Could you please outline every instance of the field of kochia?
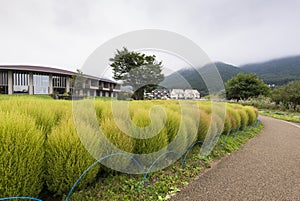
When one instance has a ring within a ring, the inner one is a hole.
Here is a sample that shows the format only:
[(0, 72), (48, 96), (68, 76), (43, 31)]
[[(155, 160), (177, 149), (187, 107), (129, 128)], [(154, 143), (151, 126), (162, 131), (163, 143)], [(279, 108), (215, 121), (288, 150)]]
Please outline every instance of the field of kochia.
[[(72, 101), (55, 100), (33, 96), (0, 96), (0, 198), (15, 196), (25, 196), (38, 197), (42, 191), (49, 192), (54, 195), (66, 195), (79, 176), (92, 164), (96, 161), (83, 146), (77, 134), (74, 123), (72, 109)], [(182, 119), (179, 101), (171, 100), (141, 101), (131, 101), (129, 105), (130, 120), (139, 127), (145, 127), (151, 124), (150, 109), (157, 105), (164, 109), (166, 116), (163, 127), (156, 136), (146, 139), (139, 139), (128, 136), (115, 124), (111, 109), (111, 101), (95, 99), (95, 109), (99, 125), (109, 140), (120, 149), (130, 153), (145, 154), (154, 152), (168, 146), (175, 137), (179, 129)], [(224, 124), (220, 124), (222, 113), (218, 118), (218, 112), (212, 114), (211, 102), (197, 102), (198, 108), (196, 112), (200, 118), (184, 116), (189, 121), (189, 126), (186, 126), (186, 139), (182, 139), (182, 144), (187, 139), (194, 141), (205, 139), (213, 115), (215, 115), (214, 120), (215, 131), (224, 134), (253, 124), (257, 119), (258, 113), (255, 108), (236, 104), (226, 104), (226, 112)], [(110, 174), (110, 170), (99, 164), (92, 169), (80, 182), (76, 189), (85, 188), (88, 184), (93, 182), (98, 174)], [(196, 137), (192, 139), (188, 138), (191, 128), (196, 128)], [(189, 140), (188, 144), (193, 143)]]

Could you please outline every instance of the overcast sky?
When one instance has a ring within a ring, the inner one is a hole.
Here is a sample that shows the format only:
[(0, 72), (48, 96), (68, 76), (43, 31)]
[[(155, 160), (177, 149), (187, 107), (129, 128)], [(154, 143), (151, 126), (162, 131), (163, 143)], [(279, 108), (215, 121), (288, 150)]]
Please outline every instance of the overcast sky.
[(25, 64), (57, 67), (70, 70), (74, 70), (81, 67), (90, 54), (103, 43), (110, 39), (126, 32), (142, 29), (160, 29), (172, 31), (185, 36), (197, 43), (208, 55), (214, 61), (221, 61), (235, 65), (268, 60), (274, 58), (300, 54), (300, 0), (293, 0), (207, 0), (188, 1), (178, 0), (87, 0), (28, 0), (24, 1), (8, 0), (0, 0), (0, 64)]

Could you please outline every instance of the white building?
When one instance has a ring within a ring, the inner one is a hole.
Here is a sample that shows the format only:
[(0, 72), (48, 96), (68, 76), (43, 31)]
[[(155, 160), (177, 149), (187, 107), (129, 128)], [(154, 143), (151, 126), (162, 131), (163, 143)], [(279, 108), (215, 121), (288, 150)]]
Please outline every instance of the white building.
[(186, 89), (184, 92), (185, 99), (200, 99), (200, 92), (199, 94), (198, 90), (190, 89)]
[(172, 89), (170, 94), (170, 98), (173, 99), (183, 99), (186, 97), (184, 96), (185, 94), (183, 89)]
[(145, 93), (144, 96), (145, 94), (145, 98), (150, 99), (169, 99), (170, 97), (170, 93), (168, 89), (157, 89), (153, 90), (153, 91), (149, 93)]
[(200, 92), (199, 94), (198, 90), (192, 89), (185, 89), (187, 90), (179, 89), (172, 89), (170, 94), (170, 98), (173, 99), (200, 99)]
[(149, 93), (146, 93), (144, 94), (146, 99), (200, 99), (200, 94), (198, 90), (192, 89), (185, 89), (187, 90), (179, 89), (174, 89), (170, 90), (166, 89), (156, 89)]

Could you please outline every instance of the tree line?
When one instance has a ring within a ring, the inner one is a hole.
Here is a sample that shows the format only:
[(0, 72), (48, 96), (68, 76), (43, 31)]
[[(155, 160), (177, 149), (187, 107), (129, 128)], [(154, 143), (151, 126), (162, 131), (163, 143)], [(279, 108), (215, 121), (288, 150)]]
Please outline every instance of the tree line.
[(261, 80), (260, 80), (256, 74), (249, 74), (239, 73), (237, 76), (232, 78), (225, 83), (226, 92), (226, 96), (228, 100), (234, 99), (238, 101), (242, 100), (246, 100), (252, 98), (256, 98), (259, 96), (263, 96), (268, 97), (277, 105), (282, 105), (286, 109), (288, 109), (296, 111), (300, 104), (300, 81), (293, 81), (285, 85), (272, 88), (267, 85)]

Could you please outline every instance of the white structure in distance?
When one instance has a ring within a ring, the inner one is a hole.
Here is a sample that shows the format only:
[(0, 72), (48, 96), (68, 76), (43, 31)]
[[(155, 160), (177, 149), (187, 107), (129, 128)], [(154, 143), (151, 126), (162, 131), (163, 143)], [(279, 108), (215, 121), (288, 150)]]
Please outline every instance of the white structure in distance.
[(149, 93), (145, 93), (145, 98), (148, 99), (200, 99), (200, 93), (198, 90), (194, 89), (170, 89), (172, 90), (164, 89), (156, 89)]

